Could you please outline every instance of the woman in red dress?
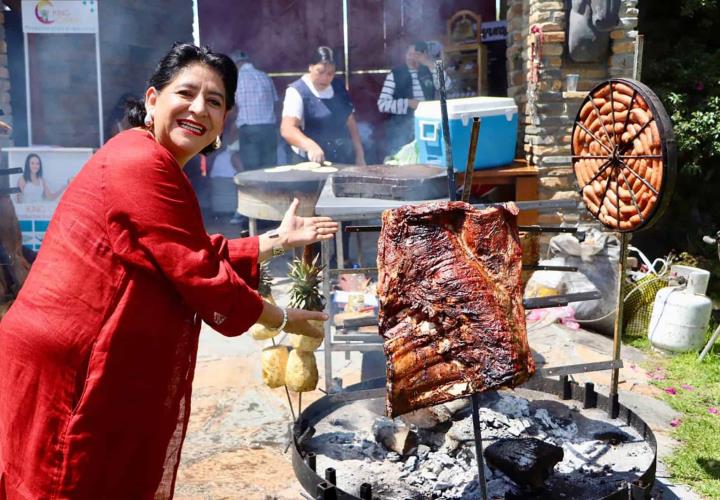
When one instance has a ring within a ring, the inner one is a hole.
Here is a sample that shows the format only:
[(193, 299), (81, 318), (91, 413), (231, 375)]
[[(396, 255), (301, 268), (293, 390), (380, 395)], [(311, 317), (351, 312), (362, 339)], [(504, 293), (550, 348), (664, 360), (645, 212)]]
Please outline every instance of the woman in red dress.
[(0, 324), (0, 499), (120, 499), (171, 498), (182, 444), (189, 419), (191, 390), (201, 319), (226, 336), (240, 335), (256, 322), (312, 337), (322, 335), (307, 320), (326, 319), (325, 313), (279, 308), (263, 301), (256, 292), (258, 263), (279, 250), (332, 238), (338, 225), (327, 218), (297, 218), (294, 202), (276, 233), (236, 240), (206, 234), (197, 200), (182, 168), (191, 157), (215, 148), (228, 111), (233, 106), (238, 70), (230, 58), (190, 44), (176, 44), (157, 66), (143, 102), (128, 110), (134, 128), (116, 135), (91, 158), (69, 186), (56, 211), (37, 258), (19, 296)]

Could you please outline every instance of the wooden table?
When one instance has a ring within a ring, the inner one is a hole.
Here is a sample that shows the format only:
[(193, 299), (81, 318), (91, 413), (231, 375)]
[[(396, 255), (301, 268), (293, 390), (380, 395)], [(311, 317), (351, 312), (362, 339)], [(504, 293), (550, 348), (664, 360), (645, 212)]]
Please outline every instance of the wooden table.
[[(478, 170), (474, 170), (472, 186), (489, 185), (514, 185), (514, 201), (532, 201), (538, 199), (538, 168), (527, 164), (527, 160), (516, 159), (510, 166), (498, 168)], [(537, 224), (538, 216), (537, 211), (521, 211), (518, 217), (518, 225), (530, 225)], [(456, 176), (456, 185), (459, 187), (463, 185), (465, 174), (459, 172)]]

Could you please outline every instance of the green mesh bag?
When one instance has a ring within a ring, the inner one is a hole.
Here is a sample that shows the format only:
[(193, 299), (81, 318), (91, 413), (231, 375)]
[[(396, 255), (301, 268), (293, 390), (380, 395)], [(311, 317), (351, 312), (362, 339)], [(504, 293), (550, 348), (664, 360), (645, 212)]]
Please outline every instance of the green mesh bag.
[(658, 291), (668, 285), (667, 279), (653, 274), (649, 274), (635, 282), (625, 282), (623, 289), (624, 295), (623, 330), (625, 336), (642, 337), (647, 335), (655, 297)]

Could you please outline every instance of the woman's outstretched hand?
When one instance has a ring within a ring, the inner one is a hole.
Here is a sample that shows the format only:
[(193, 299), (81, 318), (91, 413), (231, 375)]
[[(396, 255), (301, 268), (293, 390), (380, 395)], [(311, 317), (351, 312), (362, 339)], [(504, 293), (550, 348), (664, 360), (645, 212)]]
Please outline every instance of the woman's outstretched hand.
[(278, 229), (278, 233), (284, 233), (287, 239), (285, 245), (289, 248), (298, 247), (308, 245), (319, 241), (332, 239), (339, 227), (337, 222), (328, 217), (303, 217), (295, 215), (299, 204), (299, 199), (295, 198), (286, 212)]
[(285, 332), (316, 338), (323, 338), (324, 332), (319, 328), (310, 323), (310, 321), (324, 321), (328, 319), (327, 314), (321, 311), (309, 311), (301, 309), (287, 308), (288, 320), (284, 330)]

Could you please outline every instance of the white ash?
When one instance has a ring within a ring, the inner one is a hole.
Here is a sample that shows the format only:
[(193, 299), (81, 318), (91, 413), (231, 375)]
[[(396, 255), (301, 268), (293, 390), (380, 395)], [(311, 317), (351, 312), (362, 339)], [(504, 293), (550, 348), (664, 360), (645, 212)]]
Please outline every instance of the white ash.
[[(407, 425), (418, 435), (418, 444), (405, 455), (389, 450), (375, 440), (372, 427), (382, 417), (371, 410), (383, 405), (359, 401), (342, 407), (317, 424), (315, 436), (307, 443), (306, 450), (317, 452), (317, 471), (322, 477), (327, 466), (335, 468), (339, 488), (358, 497), (361, 483), (372, 483), (374, 499), (475, 499), (479, 497), (474, 437), (470, 407), (466, 397), (464, 403), (454, 402), (396, 419), (398, 427)], [(483, 394), (481, 398), (480, 419), (483, 449), (499, 438), (534, 437), (563, 447), (565, 456), (556, 466), (554, 474), (546, 481), (544, 494), (559, 498), (598, 498), (611, 493), (625, 481), (632, 481), (648, 468), (653, 458), (653, 451), (635, 430), (621, 422), (608, 419), (605, 412), (600, 410), (579, 410), (570, 402), (561, 401), (548, 394), (525, 390)], [(489, 497), (504, 497), (506, 493), (522, 494), (523, 490), (503, 473), (485, 464), (485, 473)], [(616, 446), (593, 438), (596, 433), (609, 431), (624, 432), (632, 438)]]

